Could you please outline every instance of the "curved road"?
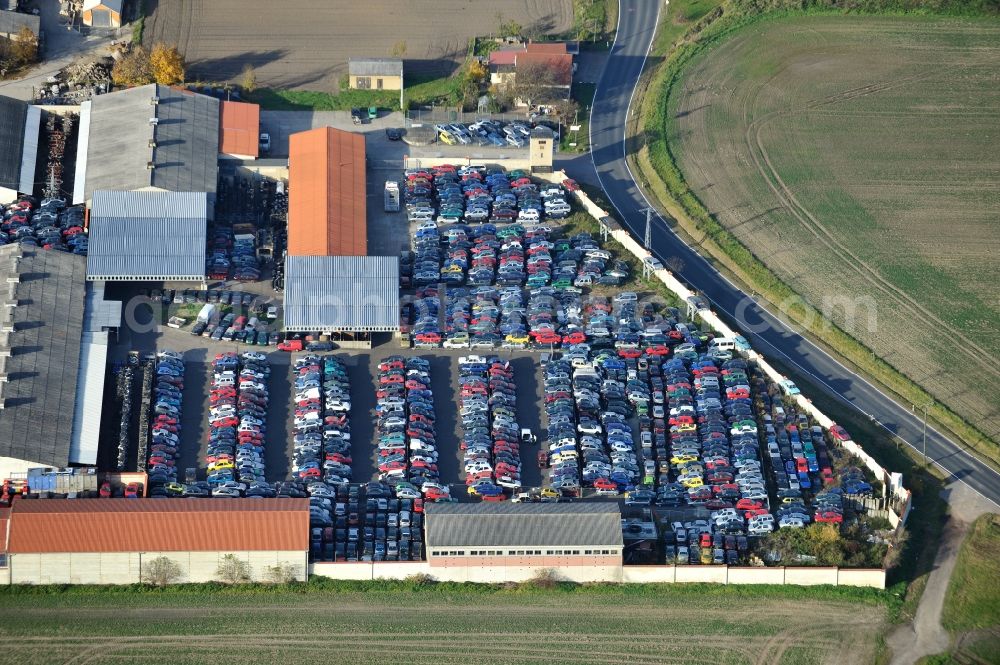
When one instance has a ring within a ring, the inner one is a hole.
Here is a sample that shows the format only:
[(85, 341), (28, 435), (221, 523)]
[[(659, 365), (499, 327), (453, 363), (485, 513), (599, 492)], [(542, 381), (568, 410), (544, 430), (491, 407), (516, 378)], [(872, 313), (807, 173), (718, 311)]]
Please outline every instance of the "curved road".
[[(843, 400), (870, 417), (918, 451), (922, 450), (922, 420), (919, 408), (913, 413), (909, 404), (900, 405), (757, 305), (670, 230), (661, 218), (654, 218), (651, 250), (662, 260), (679, 256), (684, 266), (679, 277), (713, 303), (715, 311), (728, 317), (744, 332), (755, 348), (766, 356), (781, 358)], [(620, 0), (617, 37), (596, 91), (590, 126), (593, 164), (606, 195), (617, 210), (619, 219), (641, 243), (645, 227), (645, 208), (651, 207), (635, 183), (625, 159), (626, 151), (631, 149), (625, 138), (626, 119), (631, 111), (633, 93), (651, 45), (660, 12), (666, 5), (658, 0)], [(981, 464), (947, 436), (927, 426), (926, 453), (936, 465), (1000, 506), (1000, 474)]]

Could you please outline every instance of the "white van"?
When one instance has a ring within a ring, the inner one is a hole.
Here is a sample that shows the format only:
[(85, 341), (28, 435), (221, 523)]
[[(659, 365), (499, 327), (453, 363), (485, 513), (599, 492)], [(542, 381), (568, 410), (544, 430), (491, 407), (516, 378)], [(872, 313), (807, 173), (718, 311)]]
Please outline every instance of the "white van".
[(709, 350), (736, 351), (736, 345), (735, 340), (727, 338), (714, 338), (709, 344)]

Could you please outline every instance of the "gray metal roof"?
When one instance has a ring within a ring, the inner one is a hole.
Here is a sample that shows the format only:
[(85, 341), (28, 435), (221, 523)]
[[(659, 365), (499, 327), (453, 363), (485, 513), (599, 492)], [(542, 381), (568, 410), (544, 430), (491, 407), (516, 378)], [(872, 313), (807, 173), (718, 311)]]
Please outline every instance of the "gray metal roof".
[[(83, 257), (64, 252), (12, 245), (0, 247), (0, 299), (5, 303), (18, 302), (13, 309), (14, 332), (0, 332), (0, 350), (9, 351), (9, 356), (0, 358), (7, 382), (0, 385), (5, 406), (0, 412), (0, 455), (60, 467), (68, 464), (80, 358), (85, 296), (84, 284), (85, 262)], [(15, 268), (15, 256), (22, 255)], [(8, 282), (16, 277), (17, 283)]]
[(22, 159), (22, 152), (28, 105), (26, 102), (8, 97), (0, 96), (0, 187), (15, 190), (19, 190)]
[(348, 62), (349, 75), (356, 76), (397, 76), (401, 75), (403, 68), (403, 61), (400, 59), (386, 58), (351, 58)]
[(103, 407), (103, 402), (109, 339), (109, 332), (85, 332), (82, 339), (80, 357), (80, 369), (77, 376), (76, 387), (77, 401), (74, 408), (72, 430), (69, 449), (69, 463), (96, 466)]
[(22, 13), (11, 11), (0, 11), (0, 33), (5, 34), (15, 34), (24, 26), (29, 27), (36, 36), (40, 31), (40, 17), (35, 15)]
[(382, 256), (288, 256), (286, 260), (284, 325), (286, 330), (307, 332), (364, 331), (374, 332), (399, 330), (399, 258)]
[(600, 547), (619, 547), (623, 545), (620, 509), (616, 503), (538, 503), (528, 504), (492, 503), (433, 503), (426, 506), (427, 548), (452, 547), (589, 546)]
[(87, 0), (83, 6), (84, 11), (98, 7), (102, 7), (120, 14), (123, 8), (123, 0)]
[(207, 223), (207, 194), (200, 192), (148, 192), (96, 191), (93, 196), (89, 228), (89, 241), (87, 261), (87, 279), (123, 281), (134, 280), (202, 280), (205, 274), (206, 229)]
[(153, 84), (95, 97), (91, 103), (85, 169), (85, 198), (90, 199), (96, 190), (134, 190), (151, 187), (174, 192), (215, 192), (217, 187), (219, 131), (219, 100), (208, 96)]

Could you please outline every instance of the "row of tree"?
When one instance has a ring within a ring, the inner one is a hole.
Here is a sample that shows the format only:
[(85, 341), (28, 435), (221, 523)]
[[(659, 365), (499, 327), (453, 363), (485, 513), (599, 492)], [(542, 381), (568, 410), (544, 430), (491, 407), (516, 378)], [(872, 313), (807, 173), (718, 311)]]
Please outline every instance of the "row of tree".
[[(142, 567), (141, 578), (142, 582), (154, 586), (164, 587), (181, 581), (183, 574), (181, 566), (175, 561), (165, 556), (161, 556), (153, 559)], [(249, 564), (233, 554), (227, 554), (222, 559), (217, 567), (216, 574), (217, 579), (228, 584), (237, 584), (250, 582), (252, 578)], [(270, 582), (277, 584), (286, 584), (297, 580), (297, 568), (290, 564), (278, 564), (266, 568), (265, 579)]]
[(163, 85), (172, 85), (183, 83), (185, 75), (185, 63), (176, 46), (158, 42), (150, 49), (135, 44), (129, 51), (116, 61), (112, 69), (112, 80), (117, 86), (130, 87), (156, 83)]

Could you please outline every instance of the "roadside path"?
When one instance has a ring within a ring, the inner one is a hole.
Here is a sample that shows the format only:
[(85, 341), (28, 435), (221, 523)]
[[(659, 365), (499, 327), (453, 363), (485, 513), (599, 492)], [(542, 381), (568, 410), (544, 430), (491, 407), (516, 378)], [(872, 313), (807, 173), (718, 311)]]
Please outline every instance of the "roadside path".
[[(887, 643), (894, 654), (890, 665), (909, 665), (918, 661), (923, 657), (949, 651), (951, 637), (941, 624), (943, 605), (952, 573), (955, 567), (958, 553), (971, 524), (978, 516), (995, 509), (991, 503), (966, 485), (955, 482), (948, 486), (943, 494), (950, 507), (950, 514), (943, 530), (941, 541), (936, 557), (913, 622), (899, 627), (887, 636)], [(911, 519), (921, 519), (921, 515), (911, 514)]]

